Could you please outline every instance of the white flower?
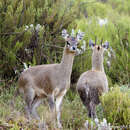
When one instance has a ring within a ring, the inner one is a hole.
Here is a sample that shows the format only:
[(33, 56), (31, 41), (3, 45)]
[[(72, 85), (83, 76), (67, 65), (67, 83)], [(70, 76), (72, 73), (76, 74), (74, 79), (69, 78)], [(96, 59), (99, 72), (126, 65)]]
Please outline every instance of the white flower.
[(66, 29), (63, 29), (62, 32), (62, 36), (64, 39), (68, 39), (66, 38), (70, 35), (68, 34)]
[(103, 120), (104, 126), (107, 126), (107, 121), (104, 117)]
[(107, 65), (110, 69), (111, 63), (110, 61), (107, 61)]
[(126, 42), (127, 47), (130, 45), (128, 44), (130, 43)]
[(27, 53), (28, 49), (27, 48), (24, 49)]
[(113, 57), (116, 58), (115, 52), (112, 48), (111, 46), (110, 48), (110, 52), (111, 52)]
[(110, 46), (110, 51), (113, 52), (112, 46), (111, 48)]
[(16, 74), (20, 71), (17, 70), (15, 70), (15, 74)]
[(99, 123), (98, 126), (98, 130), (101, 130), (101, 127)]
[(111, 54), (108, 50), (108, 57), (112, 58), (111, 57)]
[(93, 122), (91, 120), (91, 130), (93, 127)]
[(26, 25), (24, 30), (26, 31), (30, 28), (28, 27), (30, 26)]
[(28, 52), (28, 54), (32, 51), (29, 49), (25, 48), (24, 50), (25, 50), (27, 54)]
[(66, 31), (68, 30), (64, 29), (63, 28), (62, 33), (66, 34), (68, 32)]
[(39, 25), (38, 23), (35, 28), (37, 32), (38, 31), (39, 31), (41, 27), (40, 23)]
[(79, 28), (78, 33), (81, 33), (81, 30)]
[(94, 118), (96, 119), (94, 120), (96, 124), (96, 126), (99, 122), (98, 118)]
[(100, 125), (101, 127), (104, 126), (104, 122), (100, 122)]
[(74, 29), (72, 29), (71, 36), (73, 36), (74, 38), (75, 32), (74, 34)]
[(24, 64), (24, 71), (28, 69), (27, 64), (26, 63), (22, 63)]
[(33, 24), (30, 24), (30, 28), (33, 28), (34, 27)]
[(24, 27), (28, 29), (30, 27), (27, 25)]
[(87, 129), (89, 125), (89, 124), (88, 120), (87, 119), (84, 125)]
[(86, 42), (84, 40), (83, 43), (81, 47), (81, 48), (84, 52), (86, 49)]
[(107, 18), (103, 19), (98, 19), (98, 24), (101, 26), (106, 25), (108, 22)]
[(81, 54), (81, 50), (77, 48), (77, 51), (78, 55)]
[(77, 35), (77, 39), (78, 41), (82, 40), (84, 36), (84, 32), (82, 32), (79, 30)]
[(108, 123), (108, 130), (112, 130), (110, 123)]

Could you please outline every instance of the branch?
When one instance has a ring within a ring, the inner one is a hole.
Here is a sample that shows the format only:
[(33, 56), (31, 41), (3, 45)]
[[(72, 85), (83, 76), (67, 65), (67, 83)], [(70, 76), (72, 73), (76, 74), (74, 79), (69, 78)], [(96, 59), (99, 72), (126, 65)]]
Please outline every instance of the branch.
[(15, 35), (23, 33), (24, 32), (11, 32), (7, 33), (0, 33), (0, 35)]
[(54, 45), (45, 44), (44, 46), (57, 48), (62, 49), (65, 47), (62, 47)]
[(80, 6), (87, 4), (90, 4), (97, 3), (97, 1), (93, 1), (89, 2), (82, 2), (81, 1)]

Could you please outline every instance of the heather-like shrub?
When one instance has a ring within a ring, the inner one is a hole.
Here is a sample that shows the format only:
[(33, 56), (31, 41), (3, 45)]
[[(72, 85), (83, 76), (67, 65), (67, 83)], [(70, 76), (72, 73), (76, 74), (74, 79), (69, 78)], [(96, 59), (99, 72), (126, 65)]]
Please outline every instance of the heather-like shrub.
[(113, 125), (119, 126), (122, 125), (129, 125), (130, 123), (130, 89), (123, 86), (124, 87), (119, 88), (119, 87), (110, 88), (112, 89), (106, 94), (101, 97), (101, 103), (103, 108), (104, 114), (104, 116), (107, 120), (109, 122)]
[[(88, 44), (90, 39), (95, 40), (95, 37), (97, 37), (97, 44), (100, 44), (101, 39), (103, 38), (103, 42), (107, 41), (106, 40), (110, 43), (109, 52), (104, 53), (104, 63), (105, 71), (108, 77), (110, 85), (111, 84), (119, 83), (122, 84), (129, 84), (130, 82), (130, 32), (130, 25), (129, 20), (130, 22), (130, 17), (127, 15), (120, 15), (118, 11), (114, 10), (109, 4), (97, 3), (92, 4), (90, 7), (86, 5), (86, 11), (88, 14), (86, 18), (85, 13), (80, 20), (76, 20), (77, 26), (77, 28), (79, 28), (85, 32), (85, 38), (87, 45), (87, 50), (85, 51), (87, 52), (75, 59), (75, 63), (73, 68), (73, 72), (75, 77), (75, 79), (83, 72), (91, 68), (91, 48), (89, 48)], [(104, 14), (103, 14), (99, 12), (104, 12)], [(98, 13), (93, 13), (96, 12)]]
[(71, 0), (67, 1), (61, 0), (62, 1), (56, 0), (58, 1), (48, 0), (13, 0), (14, 1), (10, 0), (4, 1), (6, 0), (0, 0), (0, 78), (8, 79), (13, 78), (17, 75), (17, 71), (22, 71), (23, 69), (23, 63), (26, 62), (26, 63), (31, 65), (51, 63), (58, 62), (61, 55), (59, 48), (51, 47), (54, 46), (64, 46), (64, 41), (61, 37), (61, 31), (68, 28), (68, 26), (71, 26), (70, 29), (75, 26), (74, 22), (77, 16), (78, 8), (75, 7), (78, 5)]

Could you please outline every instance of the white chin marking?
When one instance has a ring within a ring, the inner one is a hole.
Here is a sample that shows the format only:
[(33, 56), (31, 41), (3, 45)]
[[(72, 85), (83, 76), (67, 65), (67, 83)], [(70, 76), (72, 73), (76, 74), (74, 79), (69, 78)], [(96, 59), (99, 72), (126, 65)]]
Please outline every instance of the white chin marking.
[(76, 48), (75, 50), (73, 50), (72, 46), (69, 50), (72, 52), (76, 52)]

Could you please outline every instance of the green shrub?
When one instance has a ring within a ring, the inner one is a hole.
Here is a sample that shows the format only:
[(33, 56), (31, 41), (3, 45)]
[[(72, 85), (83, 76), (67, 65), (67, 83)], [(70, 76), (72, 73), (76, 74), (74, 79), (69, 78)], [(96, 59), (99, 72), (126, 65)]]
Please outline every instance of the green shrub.
[[(112, 48), (115, 53), (115, 58), (112, 53), (111, 63), (111, 67), (107, 69), (107, 62), (108, 58), (105, 54), (104, 66), (110, 82), (108, 83), (113, 84), (117, 83), (124, 84), (129, 84), (130, 80), (130, 57), (130, 22), (129, 9), (130, 7), (129, 0), (124, 1), (120, 0), (115, 0), (117, 1), (110, 0), (103, 3), (98, 1), (80, 0), (75, 1), (71, 0), (68, 1), (60, 0), (55, 1), (51, 0), (45, 0), (47, 1), (39, 0), (40, 1), (34, 0), (31, 1), (27, 0), (18, 0), (10, 1), (0, 0), (0, 64), (0, 78), (8, 79), (12, 79), (17, 76), (16, 70), (20, 72), (23, 71), (23, 62), (32, 65), (53, 63), (56, 62), (60, 62), (62, 51), (58, 48), (52, 47), (52, 45), (60, 46), (64, 47), (64, 41), (61, 37), (61, 30), (66, 27), (70, 32), (72, 28), (76, 29), (80, 29), (85, 32), (85, 39), (87, 43), (87, 49), (85, 53), (81, 55), (76, 57), (74, 62), (73, 69), (72, 78), (72, 83), (76, 83), (77, 80), (81, 73), (91, 68), (91, 51), (89, 50), (88, 43), (89, 39), (95, 39), (96, 35), (99, 43), (102, 38), (109, 41)], [(97, 22), (99, 18), (108, 18), (108, 25), (99, 26), (98, 22)], [(28, 29), (25, 27), (32, 25), (35, 27), (39, 24), (43, 27), (39, 31)]]
[(104, 117), (108, 120), (107, 121), (114, 125), (129, 125), (130, 123), (130, 91), (128, 88), (127, 91), (122, 92), (119, 87), (113, 87), (115, 88), (111, 88), (111, 90), (106, 94), (101, 97), (101, 101), (104, 113)]
[[(24, 108), (25, 106), (24, 102), (19, 95), (14, 97), (16, 89), (13, 85), (10, 89), (5, 89), (5, 91), (1, 92), (0, 97), (0, 125), (3, 125), (4, 127), (4, 124), (13, 128), (11, 129), (21, 129), (19, 128), (28, 129), (37, 129), (36, 121), (35, 120), (30, 122), (25, 118)], [(81, 101), (79, 95), (78, 97), (77, 93), (70, 90), (69, 90), (63, 100), (63, 102), (61, 108), (61, 121), (64, 129), (67, 130), (67, 129), (72, 130), (76, 130), (77, 128), (79, 129), (83, 127), (86, 119), (88, 119), (87, 117), (87, 113), (86, 109), (83, 105)], [(48, 104), (46, 100), (43, 101), (45, 102), (41, 104), (38, 108), (38, 112), (41, 118), (41, 121), (44, 120), (48, 126), (50, 128), (54, 129), (51, 123), (52, 120), (51, 115), (52, 113), (50, 112)]]
[[(129, 84), (130, 80), (130, 57), (130, 25), (129, 20), (130, 22), (130, 17), (127, 15), (122, 15), (117, 11), (112, 8), (112, 4), (111, 6), (106, 4), (98, 3), (98, 7), (103, 6), (102, 11), (107, 10), (107, 11), (104, 15), (99, 12), (98, 14), (90, 12), (94, 10), (96, 11), (101, 10), (96, 7), (92, 5), (90, 7), (86, 7), (86, 11), (92, 15), (89, 16), (88, 14), (87, 18), (83, 16), (81, 20), (76, 20), (77, 26), (77, 28), (79, 28), (85, 32), (85, 39), (87, 43), (87, 50), (85, 51), (87, 52), (75, 59), (75, 63), (73, 67), (73, 71), (75, 78), (78, 77), (83, 72), (91, 68), (91, 48), (89, 51), (88, 42), (89, 44), (89, 39), (95, 40), (95, 36), (97, 36), (98, 40), (97, 44), (100, 44), (100, 41), (103, 37), (104, 41), (103, 42), (107, 40), (110, 44), (109, 52), (111, 53), (111, 58), (107, 56), (107, 54), (105, 51), (104, 59), (104, 63), (105, 71), (111, 84), (119, 83), (122, 84)], [(100, 18), (109, 20), (107, 21), (109, 22), (105, 25), (100, 26), (98, 22)], [(110, 69), (108, 66), (107, 68), (107, 63), (108, 59), (111, 63)]]
[[(56, 48), (51, 47), (45, 47), (48, 45), (55, 45), (64, 46), (64, 41), (61, 37), (61, 32), (64, 28), (67, 29), (70, 25), (70, 31), (72, 27), (75, 27), (75, 20), (77, 16), (78, 9), (76, 6), (78, 5), (71, 0), (67, 1), (62, 0), (62, 1), (45, 0), (45, 1), (41, 0), (37, 1), (38, 0), (13, 0), (15, 1), (10, 0), (4, 1), (5, 0), (0, 0), (0, 55), (0, 78), (8, 79), (13, 78), (17, 75), (15, 72), (17, 70), (21, 72), (23, 69), (23, 62), (25, 62), (32, 65), (58, 62), (61, 57), (60, 51)], [(36, 28), (38, 24), (40, 24), (42, 28), (42, 29), (37, 30)]]

